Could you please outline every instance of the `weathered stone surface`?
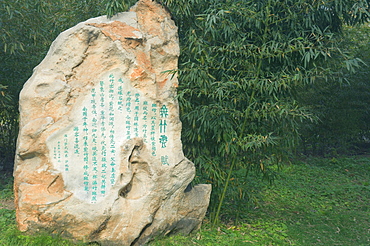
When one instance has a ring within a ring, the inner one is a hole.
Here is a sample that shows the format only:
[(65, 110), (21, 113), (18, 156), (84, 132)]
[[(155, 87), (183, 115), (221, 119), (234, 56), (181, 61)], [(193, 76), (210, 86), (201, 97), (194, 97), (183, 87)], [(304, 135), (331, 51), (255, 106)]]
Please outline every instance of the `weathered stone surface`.
[(179, 53), (177, 29), (168, 12), (160, 5), (150, 0), (140, 0), (129, 12), (120, 14), (110, 19), (103, 17), (93, 18), (62, 33), (53, 43), (45, 59), (36, 67), (32, 76), (25, 84), (20, 96), (20, 131), (18, 141), (15, 168), (15, 197), (17, 220), (20, 230), (29, 231), (45, 230), (82, 240), (122, 245), (142, 245), (156, 235), (178, 232), (186, 234), (199, 227), (207, 209), (211, 187), (207, 185), (188, 186), (194, 177), (195, 169), (193, 164), (183, 156), (181, 140), (181, 125), (176, 97), (177, 77), (164, 71), (176, 69)]

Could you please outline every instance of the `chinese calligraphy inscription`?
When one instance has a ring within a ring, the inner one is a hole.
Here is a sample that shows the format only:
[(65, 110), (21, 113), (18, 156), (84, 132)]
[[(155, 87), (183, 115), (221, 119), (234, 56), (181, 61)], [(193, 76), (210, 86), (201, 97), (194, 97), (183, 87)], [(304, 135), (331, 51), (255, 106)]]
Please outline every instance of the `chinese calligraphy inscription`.
[(22, 231), (35, 232), (45, 231), (76, 239), (107, 245), (144, 245), (154, 237), (171, 233), (187, 234), (199, 228), (206, 213), (211, 191), (210, 184), (190, 186), (195, 174), (195, 165), (184, 156), (181, 140), (181, 126), (176, 91), (178, 85), (177, 74), (170, 74), (163, 71), (176, 71), (180, 52), (177, 29), (171, 15), (161, 4), (151, 0), (140, 0), (127, 12), (118, 14), (109, 19), (105, 16), (89, 19), (61, 33), (51, 46), (45, 58), (34, 70), (33, 74), (25, 84), (20, 94), (20, 127), (15, 158), (14, 177), (14, 190), (18, 228)]
[[(169, 166), (172, 160), (168, 154), (171, 144), (169, 135), (171, 126), (169, 120), (169, 110), (167, 105), (146, 97), (137, 89), (131, 86), (130, 82), (125, 81), (119, 74), (110, 73), (105, 79), (100, 80), (97, 86), (93, 87), (80, 108), (80, 116), (69, 129), (61, 133), (57, 133), (50, 138), (48, 145), (53, 154), (53, 164), (63, 171), (66, 182), (75, 185), (80, 182), (82, 188), (75, 193), (82, 199), (94, 203), (101, 201), (106, 195), (110, 188), (115, 184), (117, 177), (117, 169), (120, 163), (119, 150), (125, 141), (134, 138), (141, 138), (148, 147), (153, 158), (158, 158), (161, 164)], [(70, 165), (70, 163), (83, 163), (82, 168), (78, 165)]]

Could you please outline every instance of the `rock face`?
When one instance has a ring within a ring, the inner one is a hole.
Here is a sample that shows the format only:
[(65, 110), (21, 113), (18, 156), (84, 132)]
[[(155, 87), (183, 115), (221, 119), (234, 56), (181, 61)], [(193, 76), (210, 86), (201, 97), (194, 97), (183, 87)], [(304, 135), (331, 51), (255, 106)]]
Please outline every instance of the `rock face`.
[(45, 59), (36, 67), (32, 76), (25, 84), (20, 96), (20, 131), (18, 139), (15, 168), (15, 196), (17, 220), (20, 230), (33, 232), (44, 230), (80, 240), (100, 242), (109, 245), (142, 245), (154, 236), (172, 233), (189, 233), (199, 227), (207, 209), (211, 189), (210, 185), (188, 186), (195, 174), (194, 164), (183, 156), (181, 140), (181, 126), (176, 98), (177, 76), (165, 71), (177, 69), (179, 50), (177, 29), (168, 12), (157, 3), (150, 0), (140, 0), (131, 10), (108, 19), (104, 17), (93, 18), (62, 33), (53, 43)]

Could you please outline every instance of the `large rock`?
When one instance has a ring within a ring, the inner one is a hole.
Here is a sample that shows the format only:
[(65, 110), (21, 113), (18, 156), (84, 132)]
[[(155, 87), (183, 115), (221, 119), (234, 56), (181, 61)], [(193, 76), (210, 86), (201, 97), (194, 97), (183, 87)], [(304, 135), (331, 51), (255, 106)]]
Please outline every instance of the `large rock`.
[(150, 0), (141, 0), (129, 11), (110, 18), (100, 17), (88, 20), (60, 34), (53, 44), (44, 60), (36, 67), (32, 76), (25, 84), (20, 96), (20, 126), (15, 167), (15, 196), (17, 220), (20, 230), (34, 232), (43, 230), (86, 241), (99, 241), (104, 244), (142, 245), (154, 236), (176, 232), (187, 233), (199, 228), (208, 206), (211, 187), (207, 185), (198, 185), (191, 188), (189, 184), (194, 178), (195, 169), (193, 163), (184, 157), (181, 142), (181, 126), (176, 98), (177, 75), (166, 71), (177, 69), (179, 50), (177, 29), (168, 12), (159, 4)]

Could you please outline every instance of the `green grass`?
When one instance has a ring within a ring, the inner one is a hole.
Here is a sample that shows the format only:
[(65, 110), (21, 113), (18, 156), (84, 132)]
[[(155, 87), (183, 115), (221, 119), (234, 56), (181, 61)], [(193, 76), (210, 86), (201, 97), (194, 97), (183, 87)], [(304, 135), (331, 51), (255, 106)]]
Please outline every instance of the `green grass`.
[[(241, 210), (237, 212), (231, 200), (226, 203), (223, 212), (224, 223), (218, 227), (212, 229), (206, 220), (201, 230), (189, 236), (173, 236), (156, 240), (149, 245), (155, 246), (176, 245), (180, 246), (193, 245), (262, 245), (296, 245), (300, 246), (325, 245), (366, 246), (370, 245), (370, 158), (362, 157), (353, 157), (349, 158), (328, 159), (316, 158), (298, 162), (283, 169), (273, 185), (257, 183), (251, 178), (251, 190), (258, 191), (254, 194), (258, 199), (254, 205), (237, 206)], [(0, 209), (0, 245), (30, 245), (76, 245), (71, 242), (47, 235), (29, 236), (17, 231), (14, 220), (14, 210)], [(7, 191), (9, 183), (0, 183), (0, 199), (8, 198), (12, 195)], [(239, 217), (238, 224), (233, 223), (237, 213)]]
[[(370, 246), (370, 158), (360, 157), (324, 159), (308, 159), (289, 166), (283, 169), (279, 177), (272, 186), (259, 184), (259, 187), (252, 187), (259, 190), (258, 197), (259, 201), (254, 208), (246, 205), (244, 211), (239, 211), (242, 216), (238, 226), (229, 223), (217, 229), (209, 229), (207, 223), (201, 231), (191, 237), (176, 237), (163, 239), (152, 244), (153, 246), (168, 245), (271, 245), (291, 245), (306, 246), (319, 245), (332, 246), (336, 245), (355, 246)], [(231, 217), (236, 213), (233, 206), (225, 206), (224, 213)]]
[(0, 171), (0, 199), (12, 199), (13, 197), (13, 179), (10, 173), (1, 173)]
[(276, 221), (286, 225), (286, 235), (296, 245), (370, 245), (370, 188), (369, 184), (370, 176), (370, 163), (369, 159), (344, 158), (327, 160), (319, 159), (309, 160), (309, 164), (302, 163), (290, 167), (284, 171), (280, 180), (270, 189), (264, 191), (264, 202), (260, 209), (250, 214), (252, 219), (263, 218), (263, 221)]

